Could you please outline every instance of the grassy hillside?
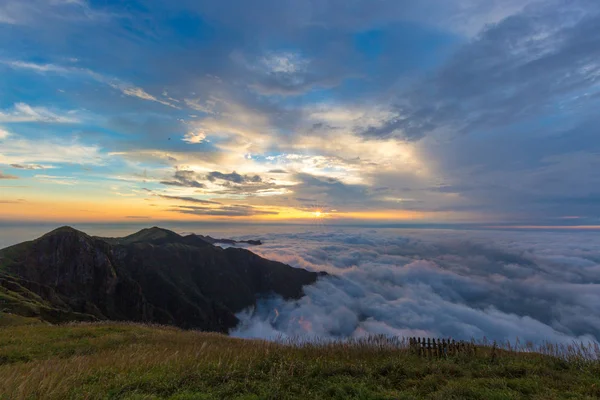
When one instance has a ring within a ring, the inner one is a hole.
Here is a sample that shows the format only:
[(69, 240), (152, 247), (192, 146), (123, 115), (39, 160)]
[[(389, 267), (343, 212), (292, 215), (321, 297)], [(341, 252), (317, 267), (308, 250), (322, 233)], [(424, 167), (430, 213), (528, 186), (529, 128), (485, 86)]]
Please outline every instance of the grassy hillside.
[(393, 348), (382, 341), (308, 346), (303, 347), (231, 338), (223, 335), (180, 330), (175, 328), (111, 323), (100, 324), (4, 326), (0, 332), (0, 399), (307, 399), (584, 399), (600, 398), (600, 367), (598, 363), (574, 359), (568, 362), (544, 355), (502, 352), (491, 358), (490, 349), (479, 349), (476, 357), (456, 356), (446, 359), (429, 359)]

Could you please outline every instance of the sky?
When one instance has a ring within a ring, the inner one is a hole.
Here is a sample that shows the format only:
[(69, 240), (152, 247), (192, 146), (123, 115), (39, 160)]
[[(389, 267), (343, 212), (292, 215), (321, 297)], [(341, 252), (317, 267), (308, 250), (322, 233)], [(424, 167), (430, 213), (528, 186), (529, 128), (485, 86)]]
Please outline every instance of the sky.
[(111, 0), (0, 0), (0, 221), (88, 222), (221, 221), (252, 222), (294, 222), (311, 221), (371, 223), (467, 223), (521, 226), (600, 226), (600, 114), (600, 3), (595, 0), (222, 0), (121, 1)]

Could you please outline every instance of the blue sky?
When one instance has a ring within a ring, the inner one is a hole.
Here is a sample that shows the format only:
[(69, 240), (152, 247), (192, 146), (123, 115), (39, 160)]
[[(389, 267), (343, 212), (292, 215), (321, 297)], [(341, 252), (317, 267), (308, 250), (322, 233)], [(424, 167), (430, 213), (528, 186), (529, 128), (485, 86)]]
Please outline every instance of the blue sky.
[(318, 218), (365, 221), (443, 223), (506, 223), (526, 225), (600, 225), (600, 138), (597, 131), (600, 66), (600, 4), (590, 0), (449, 0), (397, 1), (335, 0), (181, 1), (0, 0), (0, 219), (64, 221), (131, 220), (265, 220), (294, 221)]

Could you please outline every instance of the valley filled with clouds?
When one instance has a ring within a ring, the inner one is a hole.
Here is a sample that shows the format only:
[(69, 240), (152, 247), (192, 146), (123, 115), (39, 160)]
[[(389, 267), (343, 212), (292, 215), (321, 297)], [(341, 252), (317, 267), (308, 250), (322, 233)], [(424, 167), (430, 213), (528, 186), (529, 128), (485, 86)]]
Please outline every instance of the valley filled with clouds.
[(314, 271), (325, 271), (330, 275), (320, 279), (315, 285), (305, 288), (306, 296), (297, 301), (285, 301), (279, 298), (262, 299), (256, 308), (239, 314), (242, 325), (232, 334), (243, 337), (276, 338), (280, 337), (331, 338), (358, 337), (373, 334), (413, 336), (450, 337), (457, 339), (519, 340), (540, 343), (544, 341), (567, 343), (576, 340), (586, 342), (600, 340), (600, 242), (595, 234), (576, 232), (528, 232), (480, 230), (422, 230), (351, 228), (318, 228), (307, 231), (282, 228), (279, 233), (261, 235), (265, 243), (250, 249), (262, 256)]

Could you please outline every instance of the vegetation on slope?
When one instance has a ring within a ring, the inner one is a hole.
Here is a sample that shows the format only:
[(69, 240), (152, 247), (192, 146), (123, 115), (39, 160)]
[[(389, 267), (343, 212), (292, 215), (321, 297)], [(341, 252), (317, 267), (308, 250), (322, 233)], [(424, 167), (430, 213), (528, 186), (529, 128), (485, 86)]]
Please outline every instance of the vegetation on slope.
[(0, 250), (0, 310), (53, 323), (77, 320), (81, 321), (102, 320), (133, 321), (174, 325), (185, 328), (225, 332), (237, 325), (236, 312), (255, 305), (257, 296), (276, 294), (288, 299), (302, 297), (304, 286), (314, 283), (321, 274), (308, 271), (265, 259), (247, 250), (236, 248), (223, 249), (209, 243), (194, 235), (181, 236), (174, 232), (154, 227), (146, 229), (124, 238), (95, 238), (69, 227), (61, 227), (35, 240)]
[(540, 354), (500, 352), (492, 358), (490, 349), (480, 348), (475, 356), (457, 356), (443, 359), (420, 357), (387, 341), (372, 339), (360, 342), (306, 345), (281, 344), (232, 338), (219, 334), (180, 330), (176, 328), (112, 323), (84, 324), (58, 326), (42, 325), (4, 327), (0, 332), (0, 399), (246, 399), (565, 399), (592, 399), (600, 397), (600, 364), (596, 361), (587, 361), (576, 357), (566, 360)]

